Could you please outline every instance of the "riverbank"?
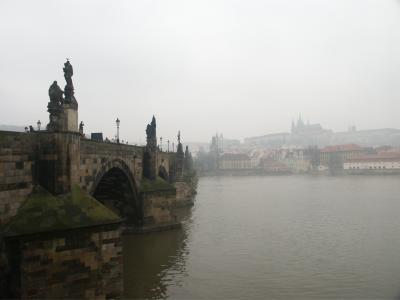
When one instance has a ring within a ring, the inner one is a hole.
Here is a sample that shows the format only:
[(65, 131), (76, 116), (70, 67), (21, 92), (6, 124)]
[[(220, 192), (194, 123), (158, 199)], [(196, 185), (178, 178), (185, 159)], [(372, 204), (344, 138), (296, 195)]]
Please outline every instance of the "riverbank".
[(217, 170), (213, 171), (203, 172), (198, 171), (198, 177), (229, 176), (302, 176), (306, 175), (315, 176), (400, 176), (400, 170), (380, 170), (376, 169), (368, 170), (338, 170), (330, 171), (332, 170), (312, 171), (295, 173), (293, 172), (269, 172), (264, 170), (258, 169), (247, 169), (243, 170)]

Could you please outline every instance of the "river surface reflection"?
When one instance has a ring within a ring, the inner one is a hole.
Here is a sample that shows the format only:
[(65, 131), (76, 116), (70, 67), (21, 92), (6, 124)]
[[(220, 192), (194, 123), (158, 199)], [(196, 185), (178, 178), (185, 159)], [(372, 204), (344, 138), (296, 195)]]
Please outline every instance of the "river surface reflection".
[(124, 237), (124, 285), (126, 298), (174, 298), (188, 299), (225, 298), (322, 299), (400, 299), (400, 177), (393, 176), (371, 177), (356, 176), (352, 177), (311, 177), (283, 176), (279, 177), (206, 177), (200, 179), (195, 205), (187, 214), (182, 229), (149, 234)]

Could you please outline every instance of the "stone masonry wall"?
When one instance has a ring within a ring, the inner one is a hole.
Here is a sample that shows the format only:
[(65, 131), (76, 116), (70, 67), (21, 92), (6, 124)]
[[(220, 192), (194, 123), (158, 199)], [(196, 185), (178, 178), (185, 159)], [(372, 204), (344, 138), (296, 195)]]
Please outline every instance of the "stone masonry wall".
[(89, 192), (91, 192), (96, 179), (99, 174), (107, 169), (110, 162), (117, 161), (117, 160), (122, 161), (129, 169), (135, 180), (135, 184), (139, 185), (141, 180), (143, 167), (142, 162), (143, 148), (135, 146), (100, 142), (82, 139), (80, 147), (80, 157), (79, 182), (80, 186)]
[(176, 199), (177, 205), (192, 205), (193, 203), (193, 198), (195, 194), (195, 191), (193, 187), (189, 184), (185, 182), (175, 182), (174, 185), (176, 189)]
[(35, 151), (36, 146), (35, 141), (35, 134), (20, 133), (14, 132), (4, 132), (0, 132), (0, 225), (8, 222), (11, 217), (15, 215), (21, 204), (32, 191)]
[(76, 133), (58, 132), (60, 133), (47, 132), (43, 132), (37, 136), (39, 136), (38, 163), (38, 174), (37, 174), (39, 183), (49, 191), (56, 195), (69, 192), (72, 186), (79, 183), (79, 179), (80, 143), (80, 135)]
[(122, 278), (122, 251), (121, 230), (115, 228), (105, 228), (99, 227), (90, 229), (67, 232), (63, 235), (59, 235), (52, 237), (36, 237), (32, 239), (21, 239), (20, 244), (20, 273), (20, 298), (61, 298), (92, 299), (121, 298), (123, 293)]
[(177, 222), (177, 217), (173, 213), (173, 208), (176, 204), (176, 197), (175, 193), (151, 192), (153, 193), (144, 193), (140, 195), (143, 205), (144, 227), (149, 226), (160, 226), (165, 225), (172, 224)]

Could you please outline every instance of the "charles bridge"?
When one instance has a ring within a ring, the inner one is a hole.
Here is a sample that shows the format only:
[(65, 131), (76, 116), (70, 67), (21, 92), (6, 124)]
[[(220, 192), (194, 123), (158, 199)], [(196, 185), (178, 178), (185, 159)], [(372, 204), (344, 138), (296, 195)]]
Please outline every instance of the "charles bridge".
[(0, 131), (0, 297), (47, 298), (118, 298), (123, 296), (121, 232), (146, 232), (179, 226), (180, 220), (176, 211), (183, 206), (191, 205), (195, 194), (196, 182), (191, 155), (188, 149), (184, 152), (179, 133), (177, 152), (162, 152), (157, 146), (155, 117), (146, 127), (147, 141), (146, 146), (137, 146), (86, 139), (83, 134), (83, 126), (78, 124), (78, 103), (75, 98), (72, 79), (73, 71), (72, 66), (68, 60), (64, 65), (65, 86), (64, 91), (54, 81), (49, 90), (50, 101), (48, 105), (49, 122), (45, 130), (26, 133)]

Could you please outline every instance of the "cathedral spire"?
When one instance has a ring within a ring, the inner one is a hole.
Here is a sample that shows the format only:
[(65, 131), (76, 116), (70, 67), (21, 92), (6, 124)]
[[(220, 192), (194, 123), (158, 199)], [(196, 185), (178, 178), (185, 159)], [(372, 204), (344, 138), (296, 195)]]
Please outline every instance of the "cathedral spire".
[(292, 119), (291, 126), (291, 133), (294, 133), (295, 129), (295, 126), (294, 119)]

